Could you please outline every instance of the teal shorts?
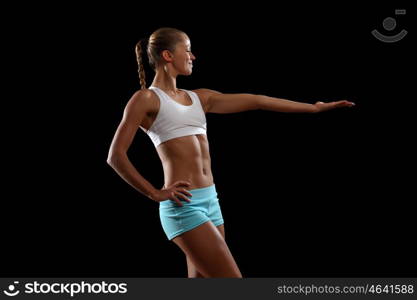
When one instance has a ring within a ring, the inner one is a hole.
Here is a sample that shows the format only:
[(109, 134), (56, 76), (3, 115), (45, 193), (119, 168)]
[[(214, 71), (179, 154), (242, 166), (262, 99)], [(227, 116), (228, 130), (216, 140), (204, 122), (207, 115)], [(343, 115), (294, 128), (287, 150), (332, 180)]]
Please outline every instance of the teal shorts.
[(215, 227), (224, 223), (215, 186), (215, 184), (212, 185), (207, 187), (189, 190), (192, 196), (187, 196), (192, 202), (188, 202), (183, 199), (178, 197), (183, 205), (182, 207), (170, 199), (160, 202), (159, 208), (160, 220), (164, 231), (169, 241), (170, 240), (183, 233), (193, 229), (202, 224), (211, 220)]

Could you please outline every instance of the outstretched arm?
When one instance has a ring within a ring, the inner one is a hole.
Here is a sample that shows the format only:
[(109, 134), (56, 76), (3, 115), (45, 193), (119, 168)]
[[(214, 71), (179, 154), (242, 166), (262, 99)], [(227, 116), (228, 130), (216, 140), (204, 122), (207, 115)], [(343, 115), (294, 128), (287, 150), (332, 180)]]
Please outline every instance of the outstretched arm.
[(257, 109), (293, 113), (315, 113), (342, 107), (350, 107), (356, 105), (353, 103), (346, 100), (325, 103), (320, 101), (313, 104), (299, 102), (278, 98), (261, 95), (249, 94), (225, 94), (215, 91), (207, 89), (196, 90), (205, 105), (206, 112), (219, 113), (233, 113)]

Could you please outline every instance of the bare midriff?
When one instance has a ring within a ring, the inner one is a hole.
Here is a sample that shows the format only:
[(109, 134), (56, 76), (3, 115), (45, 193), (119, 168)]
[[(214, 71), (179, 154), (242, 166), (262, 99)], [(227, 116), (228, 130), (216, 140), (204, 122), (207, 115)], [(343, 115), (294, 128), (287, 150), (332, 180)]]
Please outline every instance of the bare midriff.
[(214, 183), (211, 168), (211, 162), (208, 143), (207, 136), (203, 134), (185, 136), (172, 139), (160, 144), (156, 149), (162, 162), (164, 174), (164, 189), (177, 181), (188, 181), (191, 185), (187, 187), (187, 190), (206, 187), (210, 186)]

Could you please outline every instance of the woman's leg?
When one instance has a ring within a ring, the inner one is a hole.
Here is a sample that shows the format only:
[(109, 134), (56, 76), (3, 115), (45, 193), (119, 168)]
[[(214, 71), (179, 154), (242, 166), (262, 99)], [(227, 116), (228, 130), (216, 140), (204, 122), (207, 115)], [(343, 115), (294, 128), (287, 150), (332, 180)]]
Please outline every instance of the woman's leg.
[[(204, 277), (197, 269), (188, 256), (186, 256), (187, 266), (188, 274), (188, 278), (204, 278)], [(217, 226), (218, 231), (219, 231), (223, 238), (224, 239), (225, 239), (225, 235), (224, 224), (220, 224), (222, 225)]]
[(214, 226), (212, 222), (208, 221), (192, 230), (186, 232), (174, 238), (172, 241), (179, 246), (201, 275), (207, 278), (215, 277), (238, 278), (242, 278), (241, 273), (222, 235), (220, 230)]

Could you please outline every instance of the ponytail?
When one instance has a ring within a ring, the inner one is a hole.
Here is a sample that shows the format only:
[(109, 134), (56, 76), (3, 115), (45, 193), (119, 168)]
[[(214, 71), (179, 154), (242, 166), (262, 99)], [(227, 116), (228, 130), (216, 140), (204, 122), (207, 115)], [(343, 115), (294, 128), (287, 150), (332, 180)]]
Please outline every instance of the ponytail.
[(143, 39), (141, 39), (136, 45), (135, 49), (138, 66), (139, 79), (140, 83), (141, 89), (146, 89), (146, 85), (144, 68), (143, 59), (143, 54), (142, 43)]
[(161, 56), (162, 50), (168, 50), (174, 53), (177, 43), (182, 42), (186, 34), (182, 31), (174, 28), (164, 27), (160, 28), (151, 34), (148, 39), (145, 38), (140, 40), (136, 45), (135, 50), (137, 59), (138, 67), (139, 78), (141, 89), (146, 89), (145, 73), (144, 66), (144, 58), (146, 54), (150, 67), (156, 72), (157, 67), (163, 62)]

